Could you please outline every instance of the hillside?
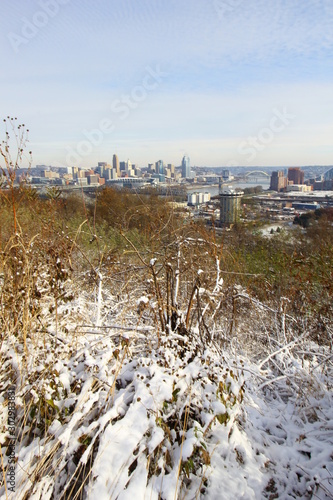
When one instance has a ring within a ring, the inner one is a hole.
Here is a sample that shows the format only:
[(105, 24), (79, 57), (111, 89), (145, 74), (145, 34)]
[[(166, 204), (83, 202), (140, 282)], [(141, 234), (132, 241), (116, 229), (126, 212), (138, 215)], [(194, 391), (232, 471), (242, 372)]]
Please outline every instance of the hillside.
[(103, 190), (89, 206), (83, 198), (62, 198), (57, 188), (49, 191), (47, 200), (40, 200), (28, 185), (12, 186), (12, 190), (2, 190), (0, 200), (1, 223), (0, 300), (1, 347), (0, 388), (1, 498), (30, 499), (192, 499), (333, 498), (332, 309), (332, 227), (324, 218), (306, 230), (293, 232), (292, 237), (282, 232), (269, 239), (240, 227), (222, 236), (200, 224), (192, 223), (161, 198)]

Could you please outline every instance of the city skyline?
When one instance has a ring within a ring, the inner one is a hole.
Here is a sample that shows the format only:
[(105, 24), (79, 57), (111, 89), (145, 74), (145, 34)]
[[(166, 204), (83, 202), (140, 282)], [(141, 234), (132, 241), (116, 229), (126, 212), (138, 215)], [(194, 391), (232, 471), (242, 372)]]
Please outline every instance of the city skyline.
[(182, 2), (153, 0), (137, 2), (128, 0), (121, 3), (113, 1), (42, 0), (27, 2), (19, 0), (2, 6), (0, 54), (3, 64), (1, 103), (2, 117), (15, 116), (30, 129), (30, 138), (34, 164), (91, 166), (106, 158), (129, 158), (141, 167), (160, 158), (179, 166), (182, 156), (190, 154), (192, 166), (272, 166), (331, 165), (333, 161), (332, 130), (333, 126), (332, 61), (330, 56), (333, 43), (333, 3), (329, 0), (308, 0), (301, 4), (296, 0), (251, 0), (186, 0)]

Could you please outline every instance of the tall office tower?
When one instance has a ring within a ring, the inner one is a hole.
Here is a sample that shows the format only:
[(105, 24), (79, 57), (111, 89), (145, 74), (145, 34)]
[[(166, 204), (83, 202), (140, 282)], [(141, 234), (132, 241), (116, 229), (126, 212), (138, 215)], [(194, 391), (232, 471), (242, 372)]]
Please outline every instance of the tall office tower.
[(166, 177), (169, 179), (173, 178), (172, 177), (172, 168), (171, 170), (172, 165), (170, 164), (168, 164), (166, 168)]
[(101, 177), (103, 177), (103, 174), (105, 170), (107, 167), (107, 163), (105, 162), (98, 162), (98, 166), (96, 167), (95, 171), (100, 174)]
[(162, 160), (158, 160), (160, 161), (155, 162), (155, 170), (156, 174), (160, 174), (160, 175), (164, 174), (164, 164)]
[(167, 167), (170, 173), (170, 176), (171, 178), (175, 178), (175, 168), (174, 164), (168, 164)]
[(120, 166), (118, 157), (115, 153), (113, 156), (113, 167), (116, 171), (118, 176), (120, 176)]
[(102, 178), (105, 170), (104, 166), (102, 166), (98, 165), (95, 169), (95, 172), (99, 174)]
[(281, 191), (286, 188), (287, 184), (287, 179), (284, 175), (284, 171), (273, 171), (271, 176), (270, 183), (270, 190), (277, 191), (277, 192)]
[(229, 226), (236, 223), (239, 219), (241, 204), (241, 198), (245, 192), (240, 191), (236, 191), (230, 188), (223, 188), (220, 194), (220, 219), (221, 225), (225, 226)]
[(185, 178), (190, 178), (191, 176), (190, 162), (190, 158), (189, 157), (185, 155), (182, 160), (182, 177)]
[(303, 184), (304, 184), (304, 172), (298, 167), (291, 167), (293, 168), (288, 168), (288, 181), (298, 185)]
[(120, 171), (125, 171), (126, 169), (126, 162), (120, 162)]
[(106, 169), (105, 169), (102, 175), (103, 178), (107, 181), (107, 180), (111, 180), (112, 178), (112, 168), (108, 168)]

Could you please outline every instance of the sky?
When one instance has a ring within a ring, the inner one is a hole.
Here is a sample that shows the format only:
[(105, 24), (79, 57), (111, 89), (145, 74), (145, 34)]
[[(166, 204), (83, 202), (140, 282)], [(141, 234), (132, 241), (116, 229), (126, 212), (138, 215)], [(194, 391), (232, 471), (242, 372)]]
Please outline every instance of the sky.
[[(12, 116), (28, 126), (33, 163), (60, 166), (95, 167), (99, 161), (111, 162), (113, 153), (142, 167), (160, 159), (178, 166), (186, 153), (195, 166), (287, 166), (333, 165), (333, 0), (25, 0), (2, 0), (1, 5), (0, 32), (1, 87), (0, 100), (0, 117)], [(0, 126), (0, 138), (4, 137), (4, 129)]]

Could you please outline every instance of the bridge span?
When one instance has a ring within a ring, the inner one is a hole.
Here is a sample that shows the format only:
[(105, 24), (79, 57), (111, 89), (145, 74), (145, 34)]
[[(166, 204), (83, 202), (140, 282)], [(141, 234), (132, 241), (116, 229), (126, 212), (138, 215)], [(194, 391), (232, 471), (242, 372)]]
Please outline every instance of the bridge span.
[(253, 171), (246, 173), (244, 177), (247, 178), (251, 176), (256, 177), (264, 177), (268, 178), (272, 177), (266, 172), (260, 170), (257, 170)]

